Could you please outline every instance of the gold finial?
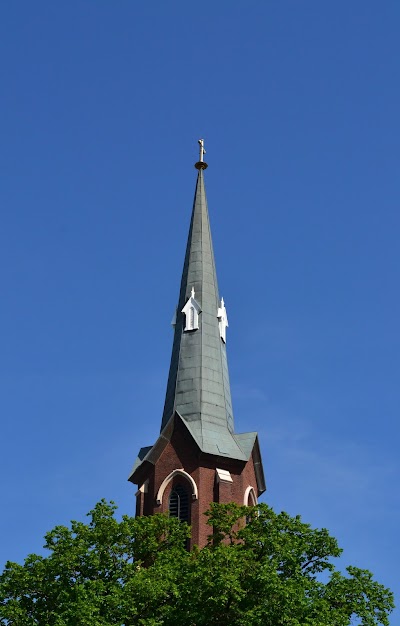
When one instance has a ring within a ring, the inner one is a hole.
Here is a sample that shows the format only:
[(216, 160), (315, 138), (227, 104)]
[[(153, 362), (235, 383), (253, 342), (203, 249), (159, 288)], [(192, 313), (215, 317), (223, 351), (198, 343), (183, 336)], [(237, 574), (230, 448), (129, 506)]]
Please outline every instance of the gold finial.
[(200, 170), (201, 169), (206, 169), (208, 166), (206, 162), (204, 162), (204, 155), (206, 152), (204, 148), (204, 140), (199, 138), (198, 142), (200, 147), (200, 155), (199, 160), (195, 165), (196, 168)]

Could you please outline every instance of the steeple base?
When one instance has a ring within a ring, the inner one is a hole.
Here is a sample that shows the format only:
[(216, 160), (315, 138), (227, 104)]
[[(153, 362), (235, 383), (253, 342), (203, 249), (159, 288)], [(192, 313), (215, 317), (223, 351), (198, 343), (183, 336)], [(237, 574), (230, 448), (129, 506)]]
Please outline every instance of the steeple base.
[(129, 480), (139, 486), (136, 496), (136, 516), (151, 515), (158, 513), (170, 513), (190, 523), (192, 531), (191, 546), (196, 545), (203, 547), (207, 542), (207, 538), (211, 531), (204, 513), (212, 502), (254, 505), (265, 488), (259, 469), (262, 465), (257, 439), (247, 460), (240, 460), (206, 453), (201, 450), (193, 438), (184, 421), (179, 415), (175, 414), (171, 419), (157, 441), (144, 456), (140, 454)]

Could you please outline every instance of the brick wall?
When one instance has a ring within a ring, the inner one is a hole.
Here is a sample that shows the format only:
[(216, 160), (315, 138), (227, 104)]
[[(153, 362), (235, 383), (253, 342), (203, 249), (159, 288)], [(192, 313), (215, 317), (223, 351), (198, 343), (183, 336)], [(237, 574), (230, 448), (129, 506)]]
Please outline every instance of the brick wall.
[[(209, 507), (211, 502), (218, 501), (223, 503), (234, 502), (238, 504), (244, 504), (244, 495), (248, 486), (252, 486), (257, 495), (257, 486), (252, 456), (247, 463), (205, 454), (201, 452), (180, 420), (175, 422), (174, 433), (154, 466), (150, 466), (142, 482), (147, 481), (145, 490), (139, 491), (137, 497), (137, 514), (150, 515), (156, 513), (168, 511), (169, 497), (173, 486), (179, 482), (189, 489), (191, 495), (192, 491), (189, 481), (179, 476), (175, 477), (166, 487), (161, 504), (157, 506), (156, 497), (159, 489), (165, 478), (176, 469), (182, 469), (190, 475), (197, 484), (198, 492), (198, 499), (191, 501), (190, 521), (192, 529), (192, 545), (196, 544), (203, 548), (212, 529), (206, 523), (207, 519), (204, 513)], [(216, 482), (216, 468), (229, 471), (233, 482)]]

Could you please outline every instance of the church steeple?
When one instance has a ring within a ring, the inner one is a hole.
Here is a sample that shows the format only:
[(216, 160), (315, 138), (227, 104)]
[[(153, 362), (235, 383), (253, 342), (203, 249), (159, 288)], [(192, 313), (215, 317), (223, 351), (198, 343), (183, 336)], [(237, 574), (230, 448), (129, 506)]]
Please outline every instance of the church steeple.
[[(226, 351), (226, 337), (224, 323), (221, 318), (222, 312), (226, 318), (225, 306), (219, 295), (206, 196), (203, 171), (206, 165), (201, 156), (197, 164), (198, 174), (186, 251), (183, 268), (174, 332), (173, 347), (161, 431), (175, 411), (190, 425), (190, 429), (202, 449), (209, 448), (214, 439), (214, 446), (224, 443), (220, 448), (229, 448), (229, 453), (239, 454), (236, 443), (225, 433), (234, 431), (232, 405)], [(198, 326), (194, 329), (188, 328), (188, 318), (191, 314), (198, 317)], [(216, 447), (212, 452), (219, 453)]]
[(228, 323), (224, 300), (219, 295), (204, 179), (204, 171), (207, 167), (203, 140), (199, 140), (201, 156), (195, 166), (198, 172), (190, 225), (174, 324), (174, 338), (160, 435), (154, 445), (140, 450), (129, 479), (140, 487), (137, 493), (137, 514), (141, 515), (170, 510), (169, 506), (187, 490), (191, 493), (190, 520), (192, 527), (192, 541), (204, 546), (209, 530), (205, 523), (204, 513), (212, 501), (227, 502), (233, 501), (240, 504), (255, 503), (257, 498), (266, 488), (257, 436), (254, 432), (235, 434), (226, 349), (226, 330)]

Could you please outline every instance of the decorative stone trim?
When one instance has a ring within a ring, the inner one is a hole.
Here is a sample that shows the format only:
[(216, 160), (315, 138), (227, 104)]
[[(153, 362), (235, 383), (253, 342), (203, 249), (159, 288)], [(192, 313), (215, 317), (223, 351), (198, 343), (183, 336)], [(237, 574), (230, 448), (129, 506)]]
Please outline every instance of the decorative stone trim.
[[(258, 504), (256, 493), (253, 487), (252, 486), (248, 486), (245, 491), (244, 498), (244, 505), (247, 506), (254, 506)], [(253, 501), (250, 504), (249, 500)]]
[(148, 486), (149, 480), (147, 479), (139, 488), (135, 495), (138, 496), (140, 492), (141, 493), (147, 493), (148, 491)]
[(217, 468), (216, 469), (216, 475), (218, 484), (220, 482), (233, 483), (233, 480), (229, 471)]
[(161, 505), (164, 493), (167, 486), (173, 479), (176, 476), (181, 476), (187, 480), (191, 484), (192, 488), (192, 499), (197, 501), (198, 497), (198, 489), (195, 481), (185, 470), (181, 469), (175, 469), (165, 478), (161, 485), (159, 489), (156, 497), (156, 501), (157, 505)]

